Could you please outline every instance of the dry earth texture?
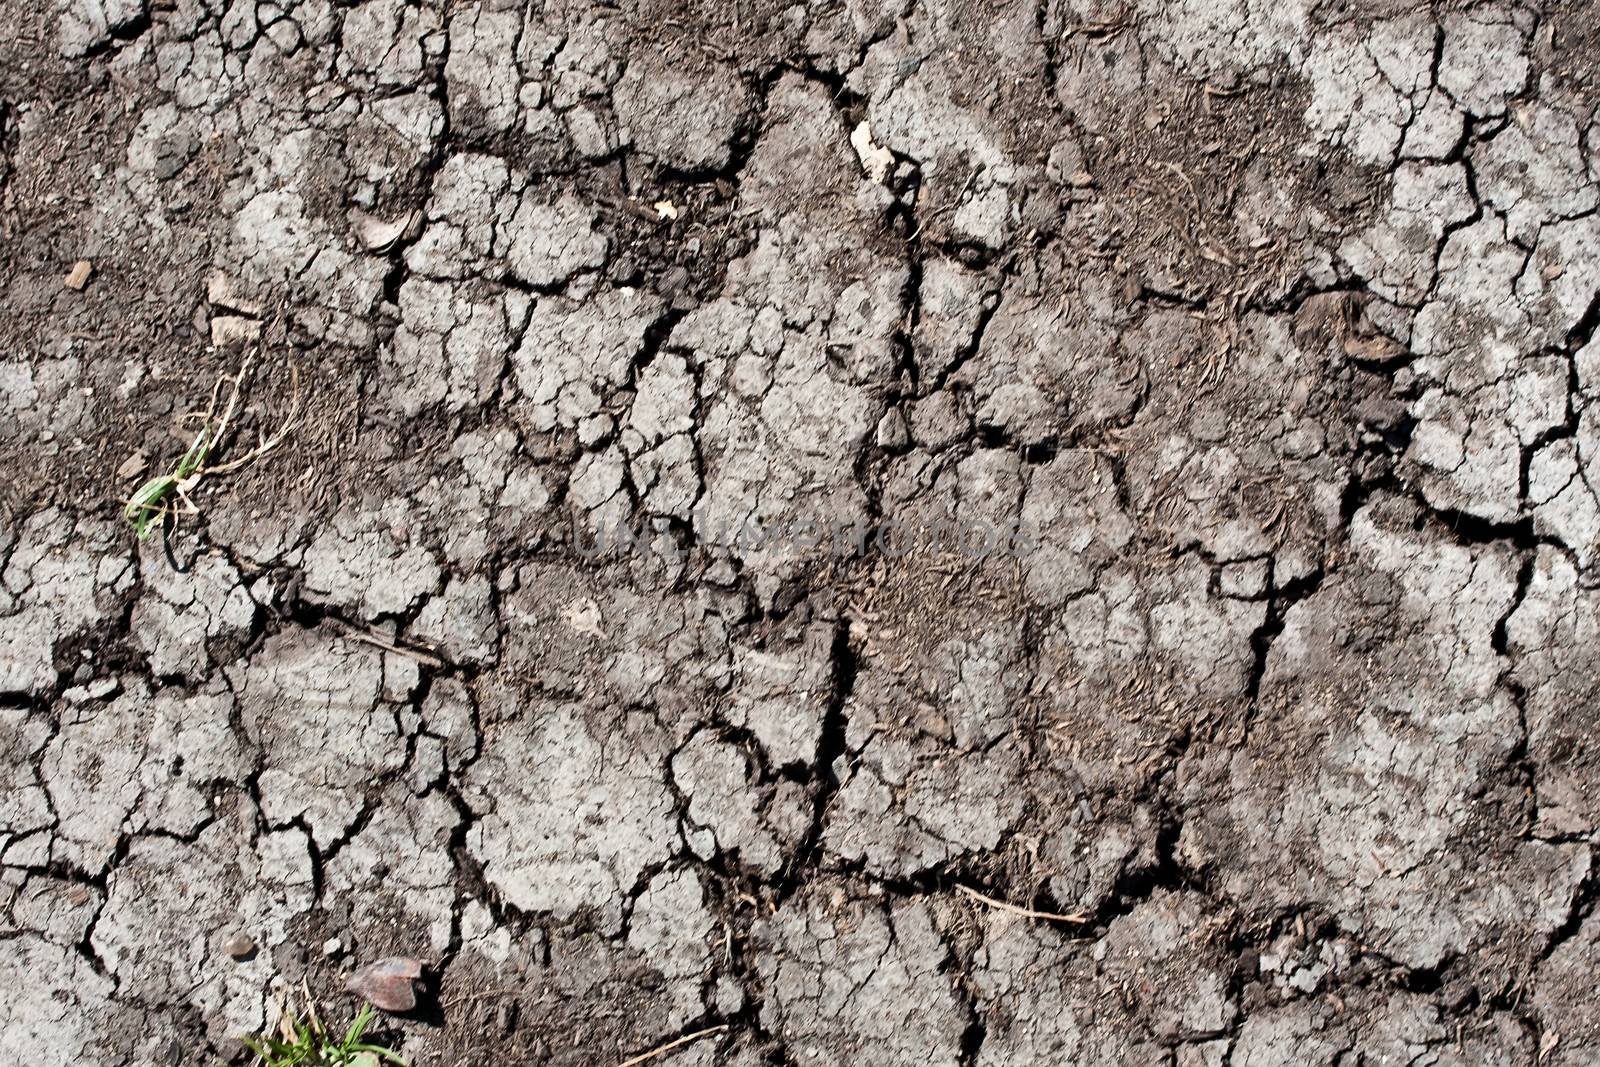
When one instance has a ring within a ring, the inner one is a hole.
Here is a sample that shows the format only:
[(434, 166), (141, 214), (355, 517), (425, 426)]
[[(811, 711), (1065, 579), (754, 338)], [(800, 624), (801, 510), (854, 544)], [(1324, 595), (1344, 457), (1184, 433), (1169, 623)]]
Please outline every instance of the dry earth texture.
[[(1600, 824), (1600, 141), (1596, 11), (1582, 4), (1263, 0), (837, 1), (5, 0), (0, 69), (0, 1064), (87, 1067), (233, 1063), (302, 978), (331, 1017), (354, 1013), (345, 975), (384, 955), (419, 957), (430, 982), (419, 1008), (376, 1029), (415, 1065), (614, 1065), (675, 1042), (661, 1064), (914, 1066), (1592, 1065), (1600, 1061), (1595, 840)], [(718, 529), (801, 516), (882, 528), (949, 517), (1031, 530), (1035, 552), (839, 555), (836, 545), (728, 543)], [(287, 425), (276, 449), (195, 482), (159, 534), (138, 542), (120, 512), (140, 482), (177, 466), (219, 379), (250, 364), (218, 466)], [(655, 544), (596, 558), (573, 531), (629, 523)]]

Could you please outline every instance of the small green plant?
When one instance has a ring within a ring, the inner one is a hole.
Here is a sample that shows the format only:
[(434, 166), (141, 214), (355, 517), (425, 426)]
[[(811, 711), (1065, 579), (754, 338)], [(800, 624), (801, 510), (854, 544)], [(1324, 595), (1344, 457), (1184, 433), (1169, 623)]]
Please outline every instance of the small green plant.
[(244, 1044), (257, 1054), (257, 1063), (270, 1067), (378, 1067), (382, 1062), (406, 1067), (406, 1061), (392, 1050), (361, 1040), (373, 1017), (373, 1008), (365, 1003), (340, 1040), (335, 1040), (312, 1010), (306, 1020), (291, 1018), (286, 1012), (279, 1020), (280, 1037), (246, 1038)]
[(210, 425), (202, 428), (198, 436), (173, 471), (148, 480), (129, 498), (124, 509), (124, 519), (131, 524), (140, 540), (145, 540), (173, 508), (171, 497), (176, 495), (192, 510), (196, 510), (187, 495), (215, 440)]
[(224, 474), (238, 469), (276, 447), (292, 427), (298, 412), (299, 393), (297, 369), (291, 366), (293, 393), (288, 414), (270, 439), (263, 436), (255, 448), (230, 462), (214, 466), (208, 464), (211, 457), (222, 444), (230, 426), (250, 364), (248, 358), (236, 373), (219, 377), (213, 388), (209, 407), (203, 412), (192, 412), (184, 417), (185, 422), (199, 421), (200, 427), (197, 436), (174, 468), (143, 483), (126, 501), (122, 515), (143, 541), (170, 516), (198, 514), (198, 509), (188, 494), (204, 476)]

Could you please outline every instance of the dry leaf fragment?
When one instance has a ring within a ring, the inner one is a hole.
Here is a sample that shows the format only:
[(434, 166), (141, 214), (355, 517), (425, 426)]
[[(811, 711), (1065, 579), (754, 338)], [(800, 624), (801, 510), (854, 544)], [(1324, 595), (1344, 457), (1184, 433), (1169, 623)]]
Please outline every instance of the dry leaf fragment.
[(419, 960), (411, 957), (385, 957), (356, 970), (346, 981), (346, 988), (364, 999), (380, 1010), (393, 1013), (410, 1011), (416, 1007), (416, 983), (422, 978), (422, 966)]
[(1380, 335), (1366, 337), (1346, 336), (1342, 344), (1346, 354), (1357, 360), (1370, 363), (1388, 363), (1405, 355), (1406, 351), (1403, 346), (1391, 339)]
[(93, 272), (93, 266), (90, 260), (83, 259), (76, 261), (70, 271), (64, 278), (64, 283), (66, 287), (75, 291), (82, 291), (86, 286)]
[(147, 457), (143, 451), (135, 451), (117, 468), (116, 475), (118, 479), (127, 480), (135, 477), (143, 472), (147, 466)]
[(403, 214), (397, 219), (387, 220), (353, 208), (349, 217), (357, 237), (368, 251), (376, 253), (386, 252), (402, 239), (414, 236), (420, 227), (422, 216), (420, 211), (414, 210)]

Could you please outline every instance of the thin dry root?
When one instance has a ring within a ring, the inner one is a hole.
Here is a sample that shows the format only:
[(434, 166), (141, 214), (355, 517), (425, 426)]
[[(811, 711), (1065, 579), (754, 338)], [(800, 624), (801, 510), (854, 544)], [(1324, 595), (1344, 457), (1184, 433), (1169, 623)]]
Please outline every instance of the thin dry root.
[[(255, 448), (230, 462), (213, 467), (202, 466), (200, 474), (225, 474), (237, 469), (272, 450), (285, 438), (298, 419), (301, 395), (297, 365), (291, 362), (290, 367), (292, 392), (289, 410), (275, 433), (269, 438), (263, 438)], [(217, 435), (219, 439), (226, 428), (238, 391), (238, 382), (245, 372), (245, 367), (241, 367), (239, 374), (234, 377), (234, 389)]]

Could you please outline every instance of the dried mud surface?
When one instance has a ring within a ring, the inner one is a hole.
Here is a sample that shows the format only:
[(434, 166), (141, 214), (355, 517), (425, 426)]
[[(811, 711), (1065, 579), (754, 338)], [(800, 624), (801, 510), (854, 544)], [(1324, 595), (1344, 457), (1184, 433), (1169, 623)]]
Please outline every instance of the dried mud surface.
[[(431, 978), (423, 1009), (382, 1027), (414, 1065), (613, 1064), (702, 1031), (657, 1061), (688, 1065), (1589, 1065), (1600, 1061), (1593, 840), (1600, 825), (1600, 178), (1596, 22), (1586, 5), (1227, 0), (637, 3), (366, 0), (50, 0), (5, 5), (0, 77), (0, 1063), (93, 1066), (234, 1062), (302, 977), (335, 1016), (354, 1009), (343, 975), (378, 956), (418, 956)], [(120, 500), (185, 449), (181, 417), (255, 351), (233, 454), (301, 407), (283, 446), (194, 492), (201, 513), (141, 545), (119, 520)], [(1038, 551), (982, 559), (724, 543), (717, 529), (800, 517), (886, 528), (945, 516), (1032, 530)], [(593, 558), (573, 530), (629, 523), (662, 549)], [(62, 281), (79, 258), (94, 266), (82, 290)]]

